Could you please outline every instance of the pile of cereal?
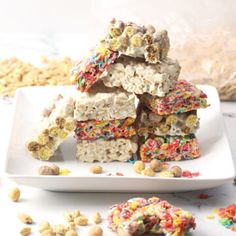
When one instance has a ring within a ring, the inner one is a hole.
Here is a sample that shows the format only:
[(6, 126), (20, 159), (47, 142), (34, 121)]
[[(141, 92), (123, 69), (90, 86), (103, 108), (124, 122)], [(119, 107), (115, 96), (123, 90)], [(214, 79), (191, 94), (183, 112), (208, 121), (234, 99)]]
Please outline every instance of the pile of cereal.
[(63, 60), (50, 60), (45, 57), (42, 58), (43, 66), (41, 67), (37, 67), (29, 63), (24, 62), (14, 57), (14, 58), (5, 59), (0, 61), (0, 96), (13, 96), (16, 89), (27, 86), (34, 86), (57, 85), (70, 85), (71, 83), (69, 79), (70, 73), (71, 68), (74, 63), (72, 59), (68, 58), (64, 58)]

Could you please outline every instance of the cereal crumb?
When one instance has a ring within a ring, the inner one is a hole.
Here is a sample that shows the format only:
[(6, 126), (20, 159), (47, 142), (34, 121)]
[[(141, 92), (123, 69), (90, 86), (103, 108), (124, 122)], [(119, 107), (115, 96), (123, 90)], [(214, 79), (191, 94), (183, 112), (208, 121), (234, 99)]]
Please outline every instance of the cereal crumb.
[(59, 166), (58, 166), (54, 164), (51, 166), (52, 172), (53, 170), (54, 175), (59, 175), (60, 170)]
[(15, 187), (16, 188), (13, 188), (9, 190), (9, 194), (8, 195), (11, 200), (15, 202), (17, 202), (19, 200), (20, 196), (20, 189)]
[(160, 160), (154, 159), (150, 162), (150, 167), (154, 170), (152, 171), (159, 172), (163, 170), (163, 164)]
[(86, 217), (82, 216), (79, 216), (74, 219), (75, 224), (79, 225), (80, 226), (86, 226), (88, 223), (88, 219)]
[(56, 168), (57, 167), (53, 167), (44, 165), (40, 167), (38, 171), (39, 175), (54, 175), (58, 175), (59, 173), (59, 172), (56, 174), (55, 170)]
[(69, 222), (68, 224), (68, 228), (71, 229), (76, 229), (76, 224), (73, 222)]
[(54, 229), (50, 229), (43, 231), (41, 234), (41, 236), (56, 236), (56, 233), (52, 230)]
[(173, 173), (174, 177), (181, 177), (182, 175), (182, 171), (181, 167), (177, 166), (172, 166), (174, 167), (171, 167), (170, 171)]
[(101, 227), (99, 226), (94, 226), (90, 228), (89, 232), (89, 236), (102, 236), (103, 235), (103, 231)]
[(25, 227), (20, 230), (20, 234), (23, 236), (28, 236), (31, 232), (31, 228), (29, 227)]
[(141, 174), (141, 173), (145, 168), (145, 163), (142, 161), (136, 161), (133, 166), (134, 171), (137, 173)]
[(167, 178), (173, 178), (174, 176), (174, 175), (171, 171), (165, 170), (166, 171), (161, 171), (160, 173), (160, 177)]
[(32, 224), (33, 220), (32, 220), (31, 216), (30, 216), (27, 214), (23, 213), (19, 213), (18, 216), (18, 217), (22, 223), (28, 224)]
[(64, 214), (64, 217), (65, 221), (69, 222), (73, 222), (74, 218), (70, 212), (66, 211)]
[(63, 176), (68, 175), (72, 172), (68, 169), (60, 169), (59, 175)]
[(155, 173), (152, 168), (148, 167), (149, 168), (146, 168), (140, 173), (145, 176), (154, 177), (155, 175)]
[(93, 222), (96, 224), (100, 224), (102, 222), (102, 218), (100, 213), (98, 212), (97, 211), (93, 217)]
[(98, 174), (102, 173), (103, 170), (101, 166), (94, 166), (90, 167), (90, 172), (94, 174)]
[(66, 236), (78, 236), (78, 233), (74, 230), (70, 229), (72, 230), (67, 231), (65, 235)]

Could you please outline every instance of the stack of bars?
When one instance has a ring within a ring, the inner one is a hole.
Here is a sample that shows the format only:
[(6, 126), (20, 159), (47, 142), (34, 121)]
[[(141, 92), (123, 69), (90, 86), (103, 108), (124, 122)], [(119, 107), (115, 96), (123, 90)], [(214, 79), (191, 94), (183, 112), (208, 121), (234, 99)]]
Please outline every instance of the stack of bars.
[[(72, 79), (77, 82), (78, 90), (84, 92), (89, 91), (94, 84), (102, 82), (107, 87), (116, 87), (116, 91), (127, 91), (123, 93), (128, 93), (137, 95), (140, 101), (137, 111), (138, 115), (135, 124), (136, 131), (139, 138), (139, 153), (141, 160), (147, 162), (154, 158), (165, 161), (174, 160), (183, 160), (196, 158), (200, 156), (199, 145), (195, 136), (195, 133), (199, 126), (199, 120), (197, 116), (197, 109), (207, 107), (206, 95), (193, 85), (185, 81), (177, 81), (180, 71), (180, 67), (178, 62), (167, 57), (169, 48), (169, 38), (166, 30), (158, 30), (151, 26), (140, 26), (133, 23), (126, 23), (113, 19), (110, 24), (106, 35), (101, 41), (98, 47), (91, 51), (91, 55), (73, 68), (72, 73)], [(84, 151), (79, 151), (81, 139), (92, 140), (96, 138), (80, 135), (85, 132), (84, 124), (90, 124), (94, 127), (98, 121), (89, 121), (88, 123), (84, 122), (77, 122), (76, 136), (79, 141), (78, 146), (78, 154), (84, 154)], [(103, 128), (92, 127), (92, 132), (99, 133), (98, 138), (106, 139), (107, 135), (101, 134)], [(124, 135), (120, 136), (120, 130), (118, 136), (114, 134), (108, 136), (113, 138), (128, 137)], [(112, 124), (107, 120), (101, 124), (109, 127)], [(123, 119), (126, 117), (109, 117), (108, 115), (107, 119)], [(122, 124), (126, 123), (128, 120), (122, 120)], [(92, 146), (97, 150), (103, 148)], [(92, 101), (95, 103), (96, 97), (94, 97)], [(129, 118), (129, 123), (133, 121)], [(108, 107), (107, 112), (110, 112)]]

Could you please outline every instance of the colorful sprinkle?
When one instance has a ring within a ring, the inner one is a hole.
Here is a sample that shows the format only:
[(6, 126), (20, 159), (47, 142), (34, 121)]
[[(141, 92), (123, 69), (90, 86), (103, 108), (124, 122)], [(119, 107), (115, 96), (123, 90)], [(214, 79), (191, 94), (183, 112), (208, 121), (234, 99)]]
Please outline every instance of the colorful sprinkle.
[(209, 215), (208, 214), (207, 219), (211, 220), (215, 218), (214, 215)]
[(60, 169), (59, 174), (59, 175), (63, 176), (68, 175), (72, 172), (68, 169)]
[(200, 176), (200, 172), (191, 172), (187, 170), (186, 170), (182, 172), (182, 177), (191, 178)]
[(209, 195), (207, 194), (202, 194), (204, 193), (198, 195), (199, 200), (200, 199), (208, 199), (209, 197)]
[(116, 172), (116, 176), (124, 176), (124, 174), (120, 172)]

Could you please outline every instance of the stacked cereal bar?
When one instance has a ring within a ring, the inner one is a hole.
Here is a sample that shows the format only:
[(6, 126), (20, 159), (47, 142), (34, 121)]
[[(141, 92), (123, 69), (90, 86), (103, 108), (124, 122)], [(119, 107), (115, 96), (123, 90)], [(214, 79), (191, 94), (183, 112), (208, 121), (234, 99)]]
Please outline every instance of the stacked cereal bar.
[(116, 89), (104, 89), (103, 85), (98, 84), (92, 88), (89, 93), (83, 93), (80, 99), (76, 101), (75, 105), (74, 118), (76, 120), (75, 137), (77, 140), (77, 159), (84, 162), (91, 162), (95, 161), (104, 162), (110, 162), (115, 160), (122, 161), (128, 161), (137, 150), (137, 144), (132, 140), (136, 134), (136, 131), (134, 127), (134, 123), (136, 116), (137, 99), (135, 95)]
[(191, 229), (195, 229), (196, 223), (190, 212), (183, 210), (172, 205), (165, 200), (161, 200), (157, 197), (153, 197), (148, 199), (140, 198), (135, 198), (131, 199), (124, 203), (117, 204), (111, 207), (108, 214), (109, 227), (120, 236), (137, 236), (145, 234), (169, 235), (178, 236), (184, 235)]
[(74, 106), (74, 99), (71, 97), (65, 98), (61, 95), (58, 95), (51, 103), (48, 107), (44, 109), (42, 116), (43, 116), (41, 124), (36, 136), (27, 143), (27, 148), (29, 152), (31, 152), (34, 157), (41, 160), (49, 160), (53, 155), (59, 146), (67, 137), (73, 133), (75, 127), (75, 123), (73, 118)]
[(200, 151), (198, 142), (195, 135), (196, 131), (199, 126), (199, 119), (197, 116), (197, 109), (207, 107), (206, 95), (200, 90), (193, 85), (183, 80), (181, 80), (176, 82), (176, 84), (172, 91), (171, 91), (163, 97), (152, 96), (146, 93), (140, 96), (141, 103), (144, 108), (142, 108), (139, 116), (138, 135), (139, 133), (141, 143), (139, 153), (142, 160), (146, 162), (154, 158), (155, 158), (165, 161), (174, 161), (194, 159), (200, 156)]

